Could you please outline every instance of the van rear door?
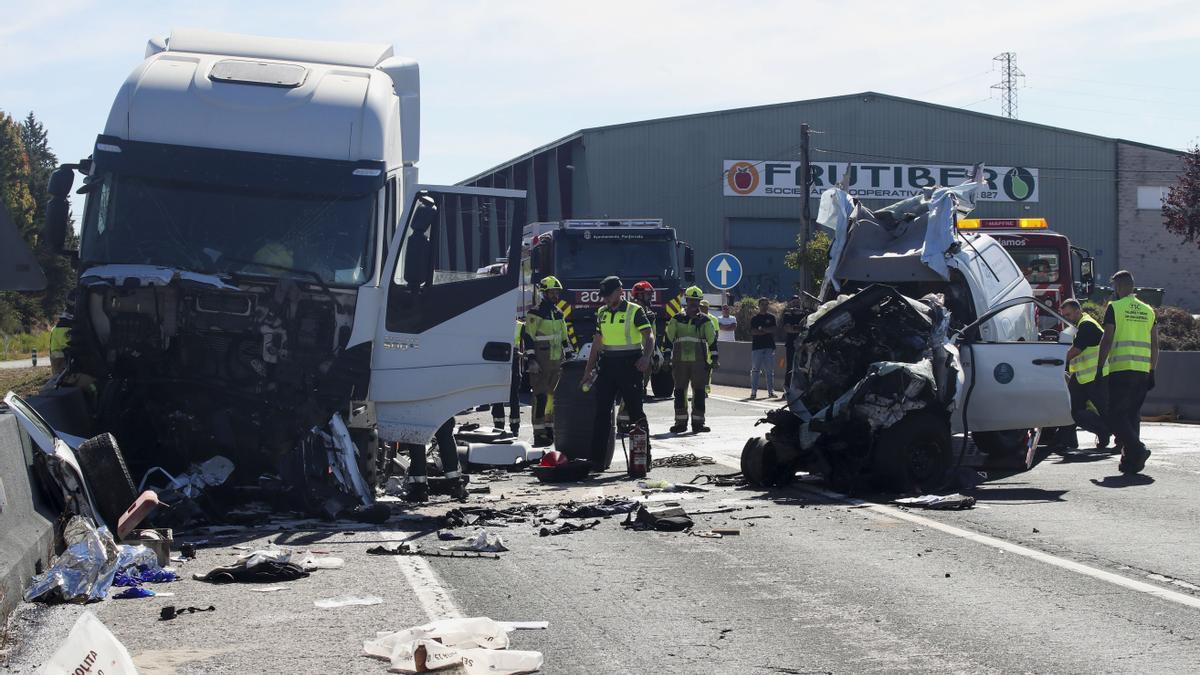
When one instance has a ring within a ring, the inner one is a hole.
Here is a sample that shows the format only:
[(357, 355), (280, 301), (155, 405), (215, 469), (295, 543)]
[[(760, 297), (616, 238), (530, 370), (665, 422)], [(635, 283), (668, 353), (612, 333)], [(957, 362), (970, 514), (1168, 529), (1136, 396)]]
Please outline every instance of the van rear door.
[[(525, 219), (525, 191), (442, 186), (417, 186), (391, 244), (381, 283), (386, 289), (375, 331), (369, 399), (374, 403), (381, 439), (391, 442), (426, 444), (440, 425), (463, 409), (508, 399), (514, 323), (519, 297), (521, 227)], [(499, 275), (480, 271), (501, 256), (509, 262)]]

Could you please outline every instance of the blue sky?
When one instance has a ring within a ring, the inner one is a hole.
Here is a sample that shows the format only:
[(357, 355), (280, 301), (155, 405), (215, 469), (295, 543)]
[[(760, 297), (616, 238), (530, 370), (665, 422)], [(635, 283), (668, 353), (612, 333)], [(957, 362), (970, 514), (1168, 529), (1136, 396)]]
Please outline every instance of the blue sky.
[(399, 54), (416, 58), (422, 67), (423, 118), (421, 171), (423, 182), (454, 182), (580, 128), (663, 116), (811, 98), (871, 90), (998, 114), (1001, 103), (988, 86), (1000, 80), (992, 58), (1011, 50), (1027, 77), (1018, 97), (1020, 119), (1175, 148), (1192, 147), (1200, 135), (1200, 81), (1193, 74), (1200, 59), (1200, 3), (1159, 0), (938, 3), (725, 1), (659, 2), (386, 2), (98, 2), (90, 0), (51, 0), (3, 12), (15, 21), (0, 27), (0, 109), (20, 118), (32, 109), (47, 125), (60, 160), (76, 160), (89, 154), (119, 85), (141, 60), (147, 39), (180, 26), (275, 36), (392, 43)]

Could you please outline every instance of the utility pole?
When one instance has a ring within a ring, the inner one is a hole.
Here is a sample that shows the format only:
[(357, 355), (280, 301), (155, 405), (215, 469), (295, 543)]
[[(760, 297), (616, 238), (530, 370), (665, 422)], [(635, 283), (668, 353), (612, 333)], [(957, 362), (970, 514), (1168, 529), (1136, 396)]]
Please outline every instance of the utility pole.
[[(810, 188), (809, 184), (810, 170), (810, 125), (806, 122), (801, 124), (801, 155), (800, 176), (797, 182), (802, 186), (803, 190), (801, 197), (801, 223), (802, 233), (800, 246), (801, 256), (806, 249), (811, 237), (810, 202)], [(809, 282), (810, 272), (806, 269), (802, 269), (801, 287), (803, 291), (807, 292), (811, 291)]]
[(1015, 53), (1011, 52), (1005, 52), (996, 56), (993, 60), (1001, 64), (1001, 82), (991, 86), (991, 89), (1000, 91), (1002, 103), (1002, 115), (1008, 118), (1016, 119), (1018, 110), (1016, 90), (1023, 82), (1025, 76), (1023, 72), (1014, 65)]

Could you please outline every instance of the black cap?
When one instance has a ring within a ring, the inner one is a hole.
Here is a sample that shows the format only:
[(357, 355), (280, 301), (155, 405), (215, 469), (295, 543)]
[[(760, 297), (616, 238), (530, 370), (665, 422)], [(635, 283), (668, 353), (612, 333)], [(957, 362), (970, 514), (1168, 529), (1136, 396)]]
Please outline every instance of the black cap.
[(600, 283), (600, 291), (603, 296), (607, 296), (617, 289), (622, 288), (623, 284), (620, 278), (616, 276), (608, 276)]

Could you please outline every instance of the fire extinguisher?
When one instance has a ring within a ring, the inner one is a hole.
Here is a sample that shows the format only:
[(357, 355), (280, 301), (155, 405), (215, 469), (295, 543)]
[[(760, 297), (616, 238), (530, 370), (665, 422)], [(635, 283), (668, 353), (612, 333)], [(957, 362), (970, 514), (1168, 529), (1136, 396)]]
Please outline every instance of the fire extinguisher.
[(627, 469), (630, 478), (641, 478), (646, 476), (650, 468), (650, 444), (646, 419), (642, 419), (635, 423), (629, 434), (630, 443), (629, 458)]

